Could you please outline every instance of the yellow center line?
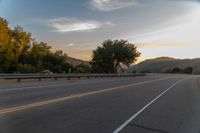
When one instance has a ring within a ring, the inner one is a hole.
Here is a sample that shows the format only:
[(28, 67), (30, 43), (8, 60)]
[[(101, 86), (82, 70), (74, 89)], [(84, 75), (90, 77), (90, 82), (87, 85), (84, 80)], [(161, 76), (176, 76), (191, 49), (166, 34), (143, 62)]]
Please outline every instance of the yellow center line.
[(92, 95), (97, 94), (98, 94), (111, 91), (116, 90), (123, 88), (127, 88), (128, 87), (140, 85), (154, 82), (163, 80), (168, 79), (170, 78), (161, 78), (163, 79), (159, 79), (148, 81), (136, 83), (126, 85), (115, 87), (105, 89), (94, 91), (82, 93), (72, 95), (58, 98), (49, 100), (42, 101), (24, 105), (14, 107), (3, 109), (0, 110), (0, 115), (6, 114), (14, 112), (23, 110), (37, 107), (51, 104), (60, 102), (69, 100), (78, 98)]

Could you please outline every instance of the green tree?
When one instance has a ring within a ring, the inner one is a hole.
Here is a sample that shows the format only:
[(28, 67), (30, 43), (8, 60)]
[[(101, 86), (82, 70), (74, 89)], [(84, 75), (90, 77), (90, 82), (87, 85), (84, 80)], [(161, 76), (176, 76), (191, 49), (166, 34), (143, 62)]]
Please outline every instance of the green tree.
[(78, 73), (89, 73), (90, 71), (90, 66), (82, 63), (78, 65), (73, 68), (73, 72)]
[(16, 64), (18, 62), (19, 58), (23, 53), (24, 52), (25, 52), (30, 45), (31, 39), (31, 34), (25, 31), (23, 31), (23, 28), (19, 26), (17, 26), (13, 29), (15, 30), (12, 30), (12, 36), (11, 34), (12, 39), (11, 44), (13, 49), (12, 50), (13, 53), (15, 58), (14, 59), (14, 63)]
[(70, 67), (71, 69), (72, 67), (67, 61), (67, 54), (61, 51), (57, 51), (53, 52), (48, 44), (43, 42), (38, 42), (32, 39), (30, 33), (23, 30), (23, 28), (19, 26), (16, 26), (13, 30), (9, 28), (8, 23), (5, 19), (1, 18), (0, 19), (0, 73), (6, 73), (21, 72), (25, 73), (38, 72), (48, 69), (54, 72), (68, 72)]
[(103, 42), (101, 48), (100, 46), (95, 50), (93, 51), (93, 55), (92, 60), (90, 63), (92, 67), (92, 71), (94, 72), (101, 73), (116, 73), (117, 71), (117, 67), (119, 67), (121, 63), (122, 64), (128, 66), (132, 63), (134, 63), (140, 55), (141, 54), (137, 51), (137, 47), (133, 44), (132, 44), (125, 40), (107, 40)]
[(19, 57), (21, 54), (24, 48), (29, 44), (31, 40), (31, 36), (30, 33), (23, 31), (23, 29), (21, 27), (17, 26), (13, 30), (8, 27), (8, 23), (5, 19), (1, 18), (0, 19), (0, 68), (2, 72), (11, 72), (16, 71), (16, 69)]
[(6, 46), (10, 43), (11, 39), (11, 32), (8, 26), (8, 23), (5, 19), (1, 18), (0, 19), (0, 52), (2, 52), (6, 50), (7, 48), (8, 50), (8, 46)]
[(11, 31), (9, 27), (8, 28), (8, 23), (5, 19), (1, 18), (0, 19), (0, 72), (5, 72), (3, 71), (8, 70), (12, 60), (13, 60), (14, 57), (13, 56), (11, 53), (13, 52), (11, 51), (13, 50), (9, 49), (13, 47), (10, 45), (11, 39)]
[(36, 72), (35, 67), (29, 64), (21, 64), (21, 63), (17, 65), (17, 72), (24, 73), (32, 73)]
[(46, 44), (47, 43), (41, 42), (39, 43), (34, 41), (32, 44), (32, 46), (30, 50), (30, 54), (29, 63), (37, 68), (38, 71), (41, 71), (45, 69), (43, 66), (44, 66), (44, 59), (50, 52), (51, 47)]
[(46, 55), (44, 62), (43, 60), (45, 67), (46, 68), (54, 72), (60, 73), (61, 72), (69, 72), (69, 69), (73, 67), (67, 62), (67, 60), (68, 58), (66, 53), (61, 52), (63, 51), (58, 50), (58, 51), (48, 53), (47, 57)]
[(180, 68), (176, 67), (172, 69), (171, 73), (181, 73), (182, 71)]
[(187, 68), (183, 69), (183, 73), (188, 74), (192, 74), (193, 70), (193, 68), (191, 67), (185, 67)]

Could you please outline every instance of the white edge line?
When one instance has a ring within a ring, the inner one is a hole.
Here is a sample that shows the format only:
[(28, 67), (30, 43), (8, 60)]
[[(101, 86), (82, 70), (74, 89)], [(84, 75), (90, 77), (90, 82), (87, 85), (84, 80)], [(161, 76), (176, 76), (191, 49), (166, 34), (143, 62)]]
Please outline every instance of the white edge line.
[(115, 130), (114, 131), (113, 133), (119, 133), (122, 129), (123, 131), (123, 127), (124, 128), (134, 119), (139, 115), (147, 108), (157, 100), (163, 95), (171, 89), (177, 85), (184, 80), (185, 80), (185, 78), (183, 79), (178, 81), (172, 85), (170, 87), (160, 94), (146, 105), (135, 114), (132, 116), (120, 126)]

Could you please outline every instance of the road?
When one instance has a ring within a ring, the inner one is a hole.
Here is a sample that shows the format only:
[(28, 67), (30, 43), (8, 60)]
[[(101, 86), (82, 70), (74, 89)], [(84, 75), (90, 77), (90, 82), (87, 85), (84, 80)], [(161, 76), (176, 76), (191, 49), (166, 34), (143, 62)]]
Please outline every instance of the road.
[(200, 76), (184, 75), (171, 75), (153, 74), (142, 77), (110, 78), (89, 79), (64, 81), (57, 81), (29, 82), (24, 83), (4, 84), (0, 84), (0, 133), (200, 133)]

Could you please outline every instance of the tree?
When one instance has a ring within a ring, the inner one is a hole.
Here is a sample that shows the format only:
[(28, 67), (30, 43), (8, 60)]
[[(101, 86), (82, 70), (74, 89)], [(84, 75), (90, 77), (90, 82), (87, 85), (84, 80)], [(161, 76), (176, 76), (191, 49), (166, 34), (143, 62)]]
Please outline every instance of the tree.
[(148, 70), (144, 70), (142, 71), (140, 72), (142, 73), (152, 73)]
[(182, 71), (180, 68), (176, 67), (172, 69), (171, 73), (181, 73)]
[(78, 65), (73, 68), (73, 72), (78, 73), (89, 73), (90, 71), (90, 66), (82, 63)]
[(16, 26), (13, 30), (8, 27), (8, 23), (5, 19), (1, 18), (0, 19), (0, 67), (1, 71), (7, 72), (11, 72), (16, 71), (17, 64), (19, 59), (19, 57), (22, 53), (24, 48), (28, 46), (31, 40), (31, 34), (27, 32), (23, 31), (23, 30), (20, 26)]
[(191, 67), (185, 67), (187, 68), (183, 69), (183, 73), (188, 74), (192, 74), (193, 70), (193, 68)]
[(132, 44), (125, 40), (107, 40), (103, 42), (101, 47), (97, 47), (97, 49), (93, 51), (92, 61), (90, 63), (92, 67), (92, 71), (94, 72), (101, 73), (116, 73), (117, 71), (117, 67), (120, 67), (121, 64), (128, 66), (132, 63), (134, 63), (140, 55), (141, 54), (137, 51), (137, 47), (133, 44)]
[(37, 68), (38, 71), (41, 71), (46, 68), (42, 67), (44, 66), (44, 62), (42, 61), (48, 61), (46, 60), (45, 59), (45, 58), (50, 52), (51, 47), (46, 44), (47, 43), (41, 42), (39, 43), (35, 41), (32, 44), (32, 48), (31, 46), (29, 57), (30, 55), (29, 59), (30, 57), (29, 61), (30, 61), (29, 63)]
[(32, 73), (36, 72), (35, 67), (29, 64), (21, 64), (21, 63), (17, 65), (17, 72), (24, 73)]
[(10, 65), (10, 63), (13, 59), (13, 55), (11, 54), (12, 50), (10, 49), (11, 47), (10, 43), (11, 41), (11, 31), (9, 27), (8, 28), (8, 23), (5, 19), (1, 18), (0, 19), (0, 72), (3, 72), (4, 70), (8, 70), (8, 68)]
[(22, 27), (18, 26), (17, 26), (13, 29), (9, 28), (8, 23), (5, 19), (1, 18), (0, 19), (0, 73), (11, 73), (16, 72), (23, 73), (40, 72), (44, 70), (48, 69), (54, 72), (68, 72), (71, 67), (72, 69), (72, 67), (67, 61), (67, 54), (61, 51), (52, 51), (50, 46), (46, 43), (42, 42), (38, 42), (32, 39), (31, 37), (31, 33), (24, 31)]
[(12, 33), (11, 35), (12, 39), (11, 43), (13, 47), (13, 52), (15, 55), (15, 62), (17, 62), (19, 57), (22, 53), (24, 50), (24, 48), (26, 48), (30, 45), (31, 39), (31, 34), (25, 31), (23, 31), (23, 28), (19, 26), (17, 26), (13, 29), (11, 33)]
[(5, 19), (1, 18), (0, 19), (0, 30), (1, 28), (0, 33), (0, 52), (1, 52), (6, 48), (8, 47), (5, 45), (9, 44), (9, 43), (11, 40), (11, 35), (10, 37), (11, 33), (11, 32), (8, 26), (8, 23)]
[(66, 53), (61, 52), (63, 51), (58, 50), (58, 51), (48, 53), (43, 62), (44, 62), (44, 64), (45, 68), (46, 68), (54, 72), (58, 73), (65, 72), (69, 72), (69, 69), (72, 68), (72, 64), (71, 66), (67, 61), (68, 58)]

